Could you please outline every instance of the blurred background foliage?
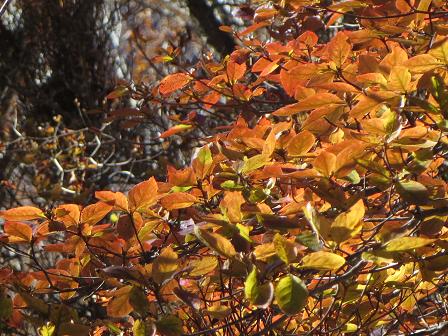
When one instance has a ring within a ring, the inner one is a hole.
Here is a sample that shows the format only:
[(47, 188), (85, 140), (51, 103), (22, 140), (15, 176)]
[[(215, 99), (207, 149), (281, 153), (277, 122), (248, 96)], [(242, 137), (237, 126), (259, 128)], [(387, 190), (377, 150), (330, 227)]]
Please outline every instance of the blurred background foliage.
[[(199, 105), (187, 105), (174, 101), (156, 101), (151, 93), (158, 81), (170, 73), (192, 69), (199, 64), (218, 62), (242, 42), (220, 26), (227, 26), (239, 32), (258, 19), (264, 19), (276, 1), (222, 0), (125, 0), (5, 0), (0, 21), (0, 168), (0, 207), (7, 208), (31, 203), (51, 207), (54, 202), (89, 202), (93, 190), (109, 189), (125, 191), (134, 183), (152, 175), (162, 178), (167, 164), (179, 167), (189, 165), (192, 150), (204, 136), (210, 135), (217, 126), (228, 124), (243, 106), (225, 103), (212, 105), (207, 109)], [(264, 42), (271, 38), (281, 41), (295, 38), (306, 30), (315, 31), (324, 42), (339, 29), (336, 24), (324, 30), (324, 23), (331, 13), (292, 13), (281, 15), (266, 29), (259, 31)], [(160, 135), (177, 121), (185, 119), (192, 111), (195, 116), (195, 131), (161, 140)], [(258, 111), (268, 108), (251, 101), (243, 108), (248, 111)], [(357, 29), (347, 16), (339, 27), (346, 29)]]

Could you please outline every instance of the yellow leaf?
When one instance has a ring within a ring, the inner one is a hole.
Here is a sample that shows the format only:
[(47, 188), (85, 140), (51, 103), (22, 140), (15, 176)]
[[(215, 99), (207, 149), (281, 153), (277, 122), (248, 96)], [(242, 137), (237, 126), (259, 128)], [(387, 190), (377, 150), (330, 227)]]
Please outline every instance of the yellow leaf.
[(353, 205), (349, 210), (349, 211), (339, 214), (334, 221), (331, 226), (331, 236), (336, 242), (340, 243), (352, 237), (357, 234), (360, 230), (362, 226), (362, 221), (365, 213), (364, 204), (361, 198), (360, 200)]
[(131, 211), (137, 211), (144, 208), (148, 207), (156, 203), (158, 197), (157, 193), (158, 189), (157, 183), (153, 176), (148, 180), (140, 183), (136, 185), (130, 190), (128, 195), (129, 203), (129, 207)]
[(243, 168), (242, 166), (241, 173), (243, 174), (247, 174), (253, 171), (266, 165), (270, 160), (271, 159), (267, 156), (262, 154), (258, 154), (244, 161)]
[(276, 252), (279, 258), (286, 264), (287, 264), (291, 263), (295, 261), (297, 257), (297, 248), (294, 242), (291, 241), (286, 238), (277, 232), (273, 240)]
[(410, 88), (411, 78), (411, 74), (408, 69), (404, 66), (396, 66), (394, 67), (393, 67), (388, 80), (388, 89), (392, 91), (407, 92)]
[(418, 73), (424, 73), (432, 70), (437, 68), (441, 66), (443, 66), (443, 64), (433, 56), (429, 54), (422, 54), (411, 58), (406, 61), (403, 65), (408, 68), (411, 72)]
[(333, 271), (337, 270), (345, 264), (345, 260), (343, 257), (333, 253), (324, 251), (319, 251), (307, 255), (302, 259), (302, 263), (301, 268), (307, 268), (325, 271)]
[[(429, 51), (429, 54), (433, 56), (442, 62), (446, 65), (448, 65), (448, 39), (445, 39), (440, 45), (434, 48)], [(438, 44), (438, 42), (434, 43), (437, 44)]]
[(159, 256), (155, 259), (153, 263), (152, 274), (155, 282), (161, 284), (165, 280), (169, 278), (172, 274), (172, 273), (176, 271), (178, 267), (178, 256), (176, 252), (169, 246), (162, 250)]
[(206, 256), (199, 259), (192, 260), (189, 264), (189, 267), (192, 267), (191, 271), (189, 271), (189, 275), (194, 277), (199, 276), (201, 276), (211, 272), (218, 266), (218, 262), (216, 257), (212, 256)]
[(314, 168), (326, 177), (330, 177), (335, 171), (336, 165), (336, 159), (337, 159), (336, 155), (327, 151), (323, 151), (314, 161), (313, 164)]
[(205, 229), (202, 229), (197, 226), (195, 226), (194, 230), (196, 235), (201, 242), (208, 247), (215, 251), (219, 254), (225, 257), (230, 258), (234, 257), (236, 255), (236, 251), (234, 247), (228, 239), (217, 233), (211, 232)]
[(388, 242), (386, 246), (385, 250), (389, 252), (393, 252), (406, 251), (426, 246), (434, 242), (436, 240), (431, 238), (419, 237), (399, 237), (401, 238), (396, 238)]

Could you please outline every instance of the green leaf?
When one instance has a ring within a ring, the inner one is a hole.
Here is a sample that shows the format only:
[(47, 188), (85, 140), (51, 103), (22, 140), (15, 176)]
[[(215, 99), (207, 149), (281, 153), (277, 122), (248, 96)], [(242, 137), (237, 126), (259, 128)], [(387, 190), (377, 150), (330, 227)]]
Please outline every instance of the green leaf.
[(183, 330), (182, 326), (182, 322), (177, 316), (173, 315), (166, 315), (162, 317), (162, 318), (155, 322), (156, 327), (159, 334), (163, 336), (178, 336), (182, 335)]
[(422, 184), (418, 182), (412, 180), (410, 181), (400, 181), (396, 183), (396, 190), (405, 201), (411, 204), (421, 205), (427, 203), (429, 199), (429, 192), (427, 188)]
[(129, 296), (129, 302), (136, 312), (142, 316), (145, 316), (148, 312), (149, 314), (149, 303), (145, 293), (142, 288), (135, 286), (131, 289)]
[(273, 294), (274, 290), (273, 285), (270, 281), (266, 283), (261, 285), (258, 283), (257, 272), (256, 268), (254, 267), (251, 272), (248, 276), (245, 282), (245, 286), (244, 290), (246, 299), (252, 304), (260, 308), (267, 308), (270, 304), (273, 298)]
[(309, 294), (306, 286), (301, 279), (295, 276), (290, 274), (281, 278), (277, 285), (275, 289), (275, 297), (280, 308), (284, 313), (291, 315), (297, 314), (305, 307), (307, 303), (307, 299)]
[(301, 244), (313, 251), (319, 251), (322, 247), (322, 245), (314, 232), (309, 231), (300, 234), (296, 236), (296, 241)]
[(0, 294), (0, 320), (5, 319), (9, 319), (11, 316), (13, 312), (13, 306), (12, 299), (4, 292), (6, 291), (2, 291)]
[(333, 253), (324, 251), (318, 251), (305, 256), (302, 260), (301, 268), (306, 268), (319, 270), (326, 271), (337, 270), (345, 264), (345, 260), (343, 257)]

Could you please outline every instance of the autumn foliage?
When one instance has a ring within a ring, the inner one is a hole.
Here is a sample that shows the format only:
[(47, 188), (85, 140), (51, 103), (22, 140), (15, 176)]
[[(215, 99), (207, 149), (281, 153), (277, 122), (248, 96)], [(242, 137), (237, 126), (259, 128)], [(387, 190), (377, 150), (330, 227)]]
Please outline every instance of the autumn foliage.
[[(253, 24), (243, 31), (232, 32), (242, 45), (220, 62), (205, 57), (196, 67), (168, 75), (158, 85), (143, 92), (132, 87), (120, 87), (108, 97), (112, 99), (127, 95), (183, 111), (172, 118), (174, 125), (161, 135), (164, 139), (181, 138), (201, 128), (200, 117), (205, 111), (218, 118), (221, 113), (236, 117), (232, 123), (217, 126), (192, 154), (191, 165), (180, 170), (168, 165), (166, 181), (158, 181), (152, 177), (134, 186), (129, 192), (96, 191), (97, 202), (82, 208), (75, 204), (64, 204), (43, 210), (28, 205), (0, 212), (4, 220), (1, 248), (23, 256), (26, 264), (3, 263), (0, 273), (0, 317), (3, 329), (13, 334), (76, 335), (333, 335), (352, 333), (359, 335), (442, 335), (448, 324), (446, 307), (448, 258), (448, 206), (444, 164), (448, 149), (448, 8), (444, 0), (290, 1), (254, 1)], [(318, 32), (339, 24), (340, 30), (324, 44)], [(172, 62), (176, 55), (161, 55), (162, 61)]]

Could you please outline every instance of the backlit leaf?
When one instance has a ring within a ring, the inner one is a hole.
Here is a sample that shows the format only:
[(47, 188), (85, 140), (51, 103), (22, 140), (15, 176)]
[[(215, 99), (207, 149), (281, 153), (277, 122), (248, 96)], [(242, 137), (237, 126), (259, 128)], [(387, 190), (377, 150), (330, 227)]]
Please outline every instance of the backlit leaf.
[(153, 269), (152, 271), (154, 280), (159, 284), (170, 277), (178, 268), (178, 255), (170, 246), (166, 247), (154, 261), (153, 264)]
[(159, 88), (159, 92), (163, 95), (167, 95), (177, 90), (182, 88), (188, 84), (191, 80), (190, 76), (184, 73), (174, 73), (176, 74), (171, 74), (165, 77), (160, 83)]
[(129, 207), (131, 211), (137, 211), (144, 208), (149, 207), (157, 202), (157, 194), (158, 188), (156, 180), (152, 177), (148, 180), (140, 183), (136, 185), (130, 190), (128, 195), (129, 203)]
[(199, 276), (201, 276), (211, 272), (216, 269), (218, 265), (218, 261), (216, 257), (212, 256), (206, 256), (199, 259), (196, 259), (190, 262), (189, 266), (193, 268), (189, 271), (189, 275), (194, 277)]
[(180, 209), (189, 207), (198, 201), (196, 197), (188, 193), (182, 192), (176, 192), (167, 195), (161, 198), (160, 202), (163, 207), (168, 210)]
[(117, 317), (117, 318), (126, 316), (132, 312), (133, 308), (130, 303), (129, 300), (130, 293), (132, 289), (132, 286), (124, 286), (114, 292), (112, 299), (108, 302), (107, 309), (107, 314), (112, 317)]
[(213, 161), (212, 155), (209, 147), (207, 145), (202, 147), (201, 147), (197, 153), (197, 156), (193, 159), (192, 166), (197, 177), (201, 179), (205, 178), (206, 176), (209, 172), (211, 168)]
[(257, 271), (255, 267), (254, 267), (247, 277), (244, 286), (244, 291), (246, 299), (253, 305), (263, 309), (269, 306), (273, 298), (274, 288), (272, 282), (267, 282), (263, 284), (259, 284), (257, 276)]
[(134, 336), (155, 336), (156, 331), (156, 327), (152, 321), (135, 320), (133, 325), (132, 330)]
[(407, 60), (404, 64), (404, 66), (408, 68), (411, 72), (418, 73), (424, 73), (430, 71), (444, 65), (433, 56), (429, 54), (422, 54), (413, 57)]
[(91, 225), (95, 225), (96, 224), (100, 221), (113, 209), (113, 205), (100, 201), (96, 203), (88, 206), (83, 209), (81, 213), (81, 222), (84, 223)]
[(402, 66), (397, 66), (393, 67), (389, 77), (387, 86), (389, 90), (402, 92), (406, 92), (410, 90), (411, 75), (409, 71), (406, 67)]
[(166, 138), (171, 136), (188, 130), (192, 128), (193, 126), (194, 125), (184, 124), (179, 124), (172, 127), (160, 135), (160, 138)]
[(31, 242), (32, 238), (32, 229), (28, 224), (19, 222), (5, 222), (4, 227), (4, 231), (9, 235), (8, 240), (12, 243), (16, 243)]
[(0, 211), (0, 217), (1, 217), (8, 221), (19, 221), (32, 220), (36, 219), (43, 218), (45, 217), (43, 213), (40, 209), (30, 206), (21, 206), (23, 207), (19, 207)]

